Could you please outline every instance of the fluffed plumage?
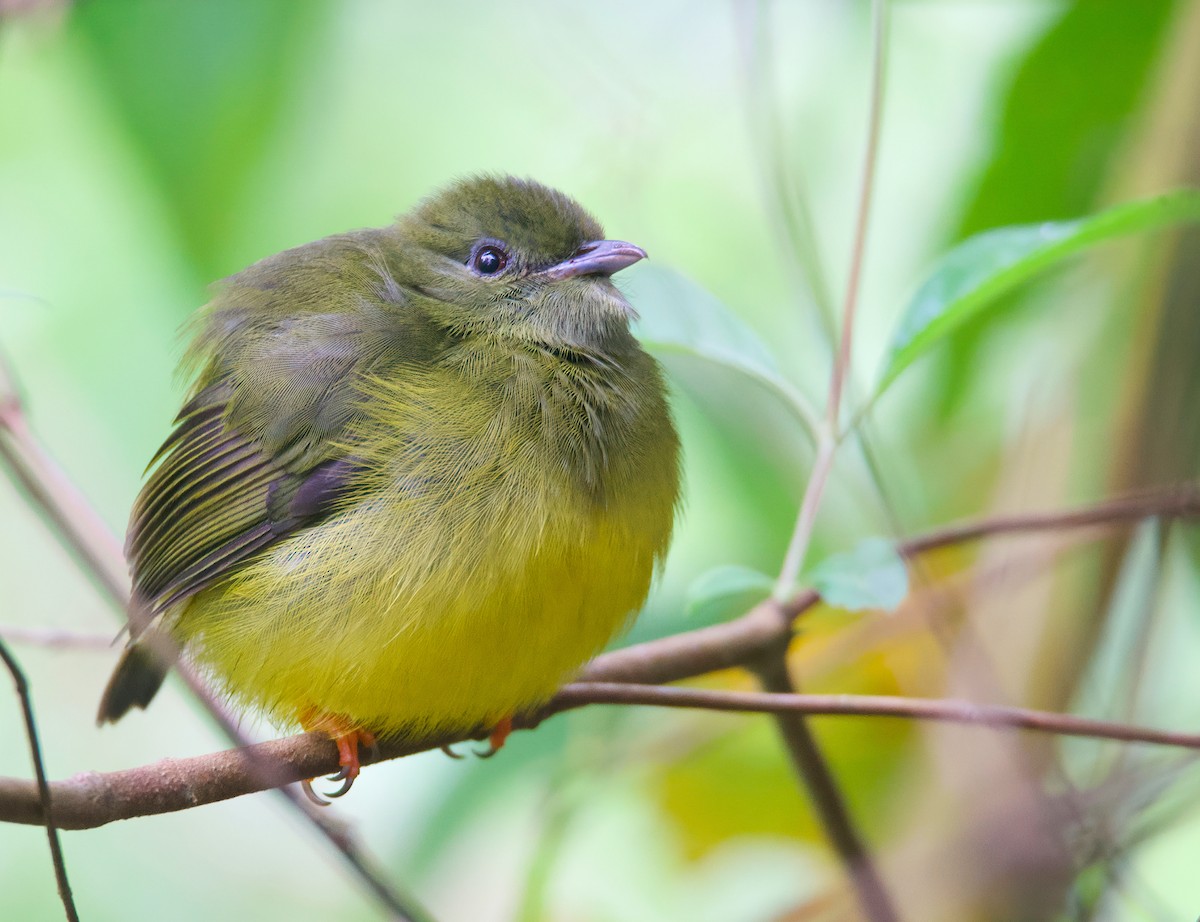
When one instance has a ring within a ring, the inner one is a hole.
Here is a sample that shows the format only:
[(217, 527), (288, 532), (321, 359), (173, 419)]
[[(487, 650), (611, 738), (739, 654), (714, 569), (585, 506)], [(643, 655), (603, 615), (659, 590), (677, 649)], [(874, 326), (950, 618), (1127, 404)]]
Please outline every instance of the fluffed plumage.
[(232, 698), (287, 728), (320, 717), (382, 735), (485, 728), (545, 700), (639, 608), (669, 541), (678, 493), (678, 447), (658, 366), (629, 333), (630, 308), (608, 276), (645, 254), (628, 244), (604, 240), (599, 226), (572, 199), (531, 181), (486, 177), (461, 182), (426, 201), (391, 227), (335, 236), (270, 257), (227, 280), (195, 320), (188, 360), (195, 384), (133, 510), (126, 548), (134, 583), (130, 645), (105, 694), (98, 719), (114, 720), (153, 697), (167, 664), (146, 652), (157, 636), (185, 649)]

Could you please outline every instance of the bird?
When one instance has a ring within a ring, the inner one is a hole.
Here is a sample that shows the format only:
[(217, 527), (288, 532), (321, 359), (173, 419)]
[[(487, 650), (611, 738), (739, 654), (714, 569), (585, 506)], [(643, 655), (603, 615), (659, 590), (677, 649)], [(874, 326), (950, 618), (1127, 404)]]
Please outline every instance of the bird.
[(127, 643), (102, 697), (96, 722), (112, 722), (150, 703), (177, 656), (187, 656), (233, 705), (264, 717), (278, 728), (321, 732), (337, 743), (343, 795), (361, 771), (360, 749), (383, 739), (454, 733), (488, 735), (493, 754), (511, 730), (513, 717), (541, 705), (636, 616), (667, 553), (680, 499), (680, 448), (661, 367), (630, 332), (634, 311), (611, 277), (647, 255), (638, 245), (606, 238), (598, 222), (572, 198), (535, 180), (481, 174), (452, 182), (385, 227), (338, 234), (270, 256), (219, 283), (186, 328), (191, 341), (180, 366), (192, 387), (133, 504), (125, 548), (132, 584)]

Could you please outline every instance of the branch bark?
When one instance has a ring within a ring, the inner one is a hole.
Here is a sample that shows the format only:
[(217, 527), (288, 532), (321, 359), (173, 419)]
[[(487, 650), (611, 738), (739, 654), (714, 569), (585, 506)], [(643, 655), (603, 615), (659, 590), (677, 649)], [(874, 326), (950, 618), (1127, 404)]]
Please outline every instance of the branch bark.
[[(1015, 729), (1069, 736), (1200, 750), (1200, 734), (1177, 732), (1007, 706), (978, 705), (968, 701), (857, 695), (795, 694), (733, 691), (620, 683), (578, 682), (566, 686), (544, 710), (521, 721), (520, 726), (529, 728), (558, 713), (594, 704), (636, 705), (734, 712), (913, 719), (975, 725), (988, 729)], [(88, 829), (125, 819), (175, 812), (248, 794), (335, 771), (339, 762), (335, 745), (321, 734), (303, 734), (251, 746), (183, 759), (168, 759), (146, 766), (107, 773), (86, 772), (50, 785), (56, 827), (63, 829)], [(42, 825), (43, 815), (35, 781), (0, 777), (0, 822)], [(364, 765), (394, 759), (460, 741), (455, 735), (411, 740), (384, 740), (363, 758)]]

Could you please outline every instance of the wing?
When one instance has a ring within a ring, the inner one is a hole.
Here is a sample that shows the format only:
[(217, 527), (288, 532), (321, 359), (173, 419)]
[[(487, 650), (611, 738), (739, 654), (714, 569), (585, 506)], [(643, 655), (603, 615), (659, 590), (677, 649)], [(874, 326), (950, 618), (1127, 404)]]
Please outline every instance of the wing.
[(385, 253), (377, 239), (365, 232), (324, 241), (275, 256), (233, 278), (201, 316), (190, 356), (200, 369), (193, 395), (177, 417), (175, 428), (152, 462), (153, 471), (134, 506), (126, 544), (139, 614), (134, 632), (167, 607), (215, 583), (281, 539), (324, 518), (339, 507), (358, 469), (343, 436), (358, 412), (358, 382), (398, 361), (413, 361), (413, 344), (421, 342), (403, 308), (403, 293), (386, 269)]
[(138, 595), (156, 612), (212, 584), (252, 555), (298, 529), (319, 520), (336, 507), (355, 469), (349, 458), (329, 458), (310, 466), (288, 467), (259, 444), (245, 437), (227, 423), (231, 387), (223, 384), (202, 391), (181, 413), (164, 455), (135, 504), (126, 547)]

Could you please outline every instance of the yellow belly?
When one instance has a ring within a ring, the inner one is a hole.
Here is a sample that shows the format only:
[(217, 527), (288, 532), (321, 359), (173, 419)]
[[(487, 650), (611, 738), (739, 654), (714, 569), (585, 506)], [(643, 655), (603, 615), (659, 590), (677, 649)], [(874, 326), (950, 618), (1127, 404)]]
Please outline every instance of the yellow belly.
[[(177, 628), (197, 659), (234, 698), (263, 712), (280, 727), (294, 726), (307, 711), (337, 715), (375, 733), (385, 735), (485, 727), (544, 700), (622, 627), (643, 601), (671, 525), (671, 504), (630, 497), (616, 507), (517, 480), (471, 484), (451, 495), (429, 495), (398, 487), (393, 495), (363, 503), (285, 541), (223, 583), (196, 596), (182, 613)], [(462, 503), (447, 515), (445, 502)]]

